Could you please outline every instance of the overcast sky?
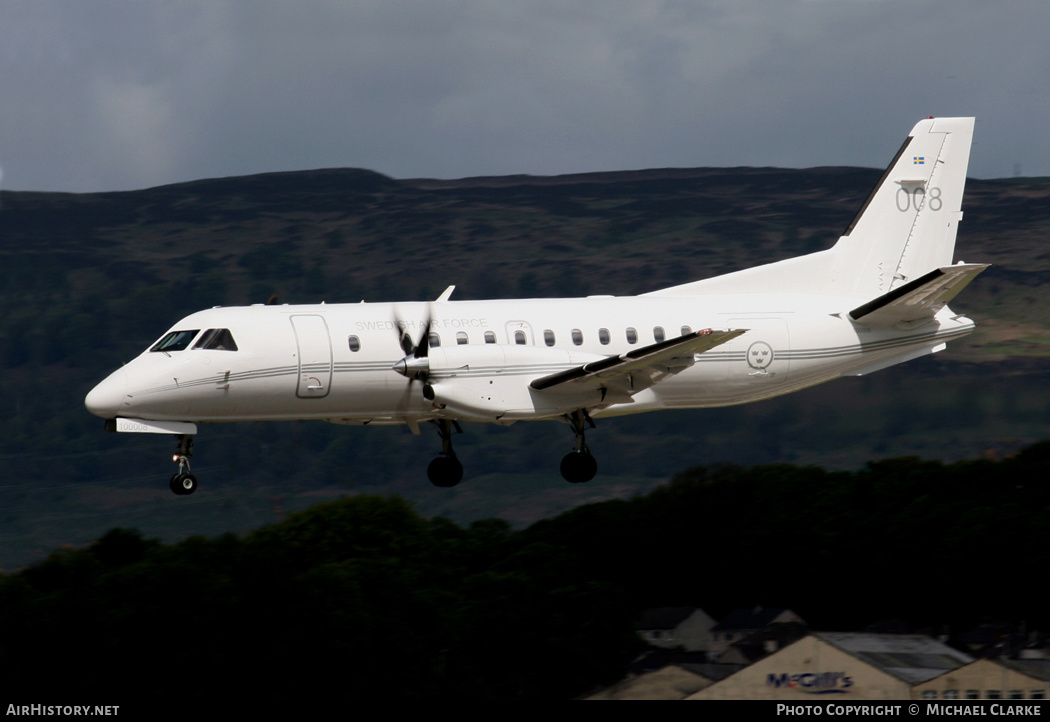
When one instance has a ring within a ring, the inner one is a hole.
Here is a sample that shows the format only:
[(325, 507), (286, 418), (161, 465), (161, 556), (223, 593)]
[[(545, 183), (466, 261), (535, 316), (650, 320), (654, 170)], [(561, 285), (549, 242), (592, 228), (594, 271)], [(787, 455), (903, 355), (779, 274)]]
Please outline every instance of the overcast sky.
[(4, 190), (95, 191), (133, 189), (202, 178), (323, 167), (365, 167), (397, 178), (568, 173), (665, 167), (859, 165), (884, 168), (914, 123), (925, 116), (974, 115), (978, 118), (970, 176), (1050, 175), (1050, 2), (1043, 0), (373, 0), (279, 2), (263, 0), (0, 0), (0, 169)]

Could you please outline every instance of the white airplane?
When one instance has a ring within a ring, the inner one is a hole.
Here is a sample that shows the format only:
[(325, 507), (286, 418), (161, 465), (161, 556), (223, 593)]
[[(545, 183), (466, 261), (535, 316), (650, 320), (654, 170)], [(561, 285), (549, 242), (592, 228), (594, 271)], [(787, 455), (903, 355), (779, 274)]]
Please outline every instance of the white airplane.
[(561, 474), (570, 482), (590, 481), (598, 467), (584, 439), (595, 418), (665, 409), (717, 407), (759, 401), (848, 375), (861, 375), (944, 349), (946, 342), (972, 332), (974, 323), (945, 305), (988, 265), (952, 263), (974, 122), (973, 118), (929, 118), (917, 124), (851, 224), (831, 249), (631, 297), (451, 301), (452, 285), (433, 302), (216, 307), (184, 317), (148, 349), (98, 384), (84, 399), (88, 411), (106, 419), (108, 431), (174, 434), (179, 443), (171, 489), (179, 495), (194, 493), (198, 484), (188, 465), (197, 423), (317, 419), (344, 424), (405, 424), (417, 435), (423, 421), (436, 425), (443, 447), (427, 471), (436, 486), (454, 486), (464, 472), (451, 444), (459, 420), (508, 425), (520, 420), (561, 419), (572, 425), (576, 444), (561, 462)]

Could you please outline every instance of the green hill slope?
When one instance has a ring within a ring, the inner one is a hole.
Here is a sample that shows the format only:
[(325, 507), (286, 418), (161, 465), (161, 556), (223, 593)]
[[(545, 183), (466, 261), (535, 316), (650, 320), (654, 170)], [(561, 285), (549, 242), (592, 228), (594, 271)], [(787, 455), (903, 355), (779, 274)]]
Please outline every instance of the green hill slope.
[(324, 170), (208, 180), (131, 192), (80, 195), (4, 192), (0, 198), (0, 376), (0, 451), (7, 473), (0, 483), (0, 566), (11, 568), (61, 544), (83, 543), (113, 526), (135, 526), (164, 539), (251, 528), (326, 496), (361, 490), (402, 492), (422, 509), (462, 520), (500, 515), (522, 524), (586, 501), (631, 495), (694, 463), (790, 461), (853, 469), (871, 457), (916, 454), (943, 460), (1009, 452), (1050, 434), (1044, 403), (1048, 333), (1042, 285), (1050, 272), (1050, 257), (1042, 247), (1050, 224), (1050, 179), (969, 182), (957, 252), (966, 261), (995, 263), (952, 306), (977, 320), (978, 332), (934, 358), (756, 405), (703, 412), (677, 412), (605, 421), (587, 437), (601, 464), (596, 482), (576, 489), (557, 477), (557, 460), (571, 444), (570, 431), (557, 424), (519, 424), (509, 430), (469, 424), (457, 443), (469, 477), (455, 490), (433, 490), (425, 480), (425, 466), (437, 450), (436, 437), (414, 437), (400, 429), (348, 429), (319, 423), (221, 426), (203, 429), (195, 459), (203, 490), (190, 499), (175, 498), (166, 488), (172, 442), (165, 438), (130, 439), (102, 433), (101, 422), (84, 412), (82, 398), (91, 385), (153, 341), (176, 319), (202, 307), (262, 302), (275, 293), (282, 302), (426, 300), (455, 283), (457, 298), (632, 294), (828, 247), (850, 221), (879, 172), (852, 168), (782, 169), (738, 168), (660, 170), (553, 177), (395, 180), (364, 170)]

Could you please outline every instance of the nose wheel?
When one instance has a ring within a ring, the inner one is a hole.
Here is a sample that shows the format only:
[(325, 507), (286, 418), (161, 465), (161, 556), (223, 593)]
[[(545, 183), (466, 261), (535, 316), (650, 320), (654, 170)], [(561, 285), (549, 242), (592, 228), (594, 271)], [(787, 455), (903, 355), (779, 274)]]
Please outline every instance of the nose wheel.
[(190, 473), (180, 473), (174, 475), (170, 481), (170, 487), (173, 493), (177, 495), (189, 495), (196, 491), (198, 484), (196, 477)]
[(179, 471), (171, 477), (169, 484), (171, 491), (177, 495), (189, 495), (196, 491), (198, 484), (197, 479), (191, 472), (189, 459), (193, 453), (193, 436), (186, 434), (176, 435), (179, 445), (177, 453), (173, 455), (173, 460), (179, 464)]

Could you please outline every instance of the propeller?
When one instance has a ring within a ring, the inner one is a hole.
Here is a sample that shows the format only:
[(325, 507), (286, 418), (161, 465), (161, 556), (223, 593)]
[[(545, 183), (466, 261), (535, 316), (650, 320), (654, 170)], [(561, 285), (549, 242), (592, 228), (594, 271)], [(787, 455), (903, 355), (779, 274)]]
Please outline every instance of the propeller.
[(414, 342), (408, 331), (407, 324), (395, 314), (395, 321), (399, 336), (399, 343), (405, 356), (391, 367), (395, 371), (409, 379), (409, 390), (415, 380), (423, 382), (423, 396), (429, 400), (433, 400), (433, 391), (428, 382), (430, 369), (429, 360), (429, 334), (432, 321), (429, 304), (428, 313), (418, 343)]

